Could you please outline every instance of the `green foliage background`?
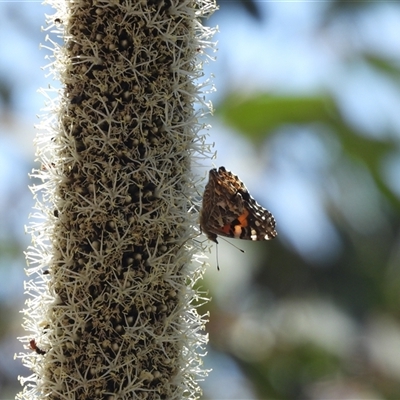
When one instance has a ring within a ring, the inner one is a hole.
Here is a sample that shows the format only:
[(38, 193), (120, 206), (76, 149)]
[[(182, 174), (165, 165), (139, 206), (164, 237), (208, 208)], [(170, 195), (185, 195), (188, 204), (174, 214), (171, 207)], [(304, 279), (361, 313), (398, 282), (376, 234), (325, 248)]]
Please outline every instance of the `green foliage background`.
[[(255, 153), (270, 146), (269, 154), (278, 148), (276, 142), (284, 135), (288, 143), (299, 138), (306, 132), (318, 142), (329, 157), (325, 169), (317, 171), (303, 158), (283, 161), (298, 169), (298, 180), (301, 184), (303, 174), (318, 175), (320, 179), (310, 179), (320, 199), (323, 211), (335, 230), (340, 246), (330, 258), (309, 257), (291, 245), (284, 232), (276, 241), (245, 248), (254, 261), (241, 291), (230, 294), (231, 308), (228, 300), (214, 300), (212, 304), (210, 330), (212, 348), (219, 354), (227, 355), (246, 378), (253, 397), (260, 399), (400, 399), (400, 326), (399, 316), (400, 290), (400, 206), (399, 191), (389, 183), (385, 171), (388, 160), (399, 162), (399, 127), (386, 121), (372, 133), (350, 120), (335, 92), (326, 87), (300, 95), (298, 91), (279, 93), (261, 89), (249, 92), (244, 84), (242, 90), (227, 91), (216, 105), (216, 116), (234, 132), (252, 144)], [(372, 76), (390, 86), (399, 96), (400, 52), (389, 54), (368, 48), (360, 49), (342, 60), (342, 69), (350, 72), (355, 64), (363, 67)], [(336, 1), (321, 10), (319, 29), (323, 30), (346, 18), (356, 25), (366, 12), (388, 6), (382, 3), (348, 2)], [(268, 161), (269, 168), (280, 169), (276, 158), (289, 156), (282, 151)], [(295, 208), (298, 198), (284, 203)], [(275, 183), (269, 179), (268, 190), (273, 190)], [(223, 267), (221, 274), (229, 274), (229, 266)], [(393, 10), (398, 12), (399, 4), (392, 4)], [(256, 7), (269, 7), (255, 2)], [(369, 95), (374, 98), (373, 89)]]

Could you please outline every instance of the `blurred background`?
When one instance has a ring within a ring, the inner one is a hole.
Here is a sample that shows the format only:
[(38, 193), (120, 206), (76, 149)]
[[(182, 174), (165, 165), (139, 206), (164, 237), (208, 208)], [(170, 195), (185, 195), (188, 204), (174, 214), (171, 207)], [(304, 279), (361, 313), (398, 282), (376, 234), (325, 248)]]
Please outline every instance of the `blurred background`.
[[(205, 367), (213, 370), (203, 384), (204, 399), (264, 399), (301, 400), (400, 399), (400, 22), (400, 2), (326, 2), (258, 2), (238, 1), (219, 1), (220, 10), (206, 24), (219, 27), (217, 61), (206, 66), (206, 75), (214, 74), (217, 91), (210, 96), (215, 108), (210, 136), (218, 155), (215, 166), (223, 165), (241, 178), (257, 201), (273, 213), (277, 222), (278, 237), (270, 242), (231, 241), (245, 250), (243, 254), (222, 240), (218, 250), (221, 272), (216, 271), (215, 246), (210, 256), (210, 266), (201, 285), (213, 298), (201, 311), (212, 313), (207, 327), (210, 337)], [(0, 236), (0, 399), (12, 399), (21, 388), (15, 376), (30, 374), (13, 356), (23, 348), (15, 338), (24, 334), (21, 328), (26, 263), (23, 254), (31, 239), (23, 232), (33, 205), (28, 176), (34, 165), (34, 126), (45, 100), (37, 89), (57, 84), (40, 69), (48, 63), (46, 49), (39, 50), (39, 43), (45, 43), (44, 14), (53, 14), (52, 9), (37, 2), (0, 2)]]

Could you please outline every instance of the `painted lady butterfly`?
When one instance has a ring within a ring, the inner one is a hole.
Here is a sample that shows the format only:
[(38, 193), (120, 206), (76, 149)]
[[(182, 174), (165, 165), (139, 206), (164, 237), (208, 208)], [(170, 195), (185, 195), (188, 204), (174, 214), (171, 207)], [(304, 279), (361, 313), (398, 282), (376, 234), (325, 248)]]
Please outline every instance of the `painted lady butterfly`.
[(217, 169), (211, 169), (209, 173), (209, 181), (206, 186), (204, 191), (202, 207), (200, 214), (200, 227), (202, 232), (212, 241), (217, 243), (217, 235), (233, 238), (257, 241), (274, 239), (277, 235), (275, 228), (275, 220), (272, 214), (267, 210), (258, 204), (250, 194), (241, 180), (223, 167)]

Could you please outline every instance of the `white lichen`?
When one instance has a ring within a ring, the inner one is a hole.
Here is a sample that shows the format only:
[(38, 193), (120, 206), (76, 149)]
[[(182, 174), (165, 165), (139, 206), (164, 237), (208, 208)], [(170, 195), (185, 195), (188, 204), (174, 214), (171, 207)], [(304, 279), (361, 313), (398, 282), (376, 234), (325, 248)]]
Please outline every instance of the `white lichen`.
[[(35, 277), (26, 283), (27, 300), (24, 323), (27, 335), (21, 339), (27, 350), (18, 355), (34, 374), (20, 379), (24, 387), (17, 399), (194, 399), (200, 396), (198, 381), (207, 374), (201, 367), (201, 358), (207, 338), (203, 328), (207, 318), (197, 313), (195, 306), (207, 300), (194, 288), (204, 269), (200, 246), (195, 240), (198, 216), (194, 202), (198, 180), (190, 170), (201, 158), (210, 155), (200, 118), (210, 110), (204, 100), (204, 86), (195, 81), (202, 76), (202, 67), (214, 30), (202, 26), (200, 19), (212, 13), (216, 7), (213, 0), (127, 0), (69, 1), (51, 0), (50, 4), (58, 11), (48, 18), (48, 48), (53, 51), (48, 67), (52, 75), (62, 83), (62, 91), (47, 90), (48, 106), (36, 139), (37, 155), (41, 168), (32, 174), (42, 182), (32, 186), (37, 208), (28, 230), (33, 242), (27, 253), (28, 274)], [(55, 35), (62, 39), (64, 44), (58, 44)], [(199, 111), (195, 112), (195, 104), (200, 102)]]

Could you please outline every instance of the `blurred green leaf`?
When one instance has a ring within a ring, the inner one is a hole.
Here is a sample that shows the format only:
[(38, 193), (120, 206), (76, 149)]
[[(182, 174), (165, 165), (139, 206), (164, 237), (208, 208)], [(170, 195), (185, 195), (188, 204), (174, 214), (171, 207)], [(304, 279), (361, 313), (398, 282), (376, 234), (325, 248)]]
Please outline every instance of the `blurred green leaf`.
[(290, 96), (284, 97), (265, 94), (256, 94), (251, 97), (245, 97), (241, 94), (234, 93), (224, 99), (224, 102), (218, 105), (216, 115), (220, 116), (226, 124), (252, 139), (257, 140), (261, 139), (279, 127), (285, 124), (301, 124), (318, 121), (322, 121), (327, 119), (332, 111), (334, 105), (331, 99), (325, 96), (308, 96), (296, 97)]
[(295, 345), (283, 342), (276, 346), (268, 356), (261, 360), (254, 362), (245, 361), (238, 358), (235, 359), (245, 373), (251, 378), (259, 399), (289, 399), (298, 398), (300, 388), (305, 387), (312, 382), (321, 380), (334, 374), (340, 366), (340, 361), (338, 357), (311, 343), (303, 343)]
[(367, 167), (379, 189), (392, 204), (396, 208), (400, 209), (400, 203), (398, 198), (388, 186), (381, 176), (381, 168), (382, 162), (389, 154), (395, 150), (395, 145), (394, 141), (384, 137), (380, 140), (374, 139), (364, 136), (362, 132), (357, 131), (353, 129), (342, 120), (337, 121), (332, 121), (331, 127), (334, 128), (334, 132), (339, 140), (345, 153), (352, 159), (363, 162)]
[(384, 58), (371, 53), (364, 53), (363, 57), (367, 64), (375, 70), (380, 74), (382, 73), (391, 78), (397, 83), (400, 83), (400, 65), (397, 60)]

